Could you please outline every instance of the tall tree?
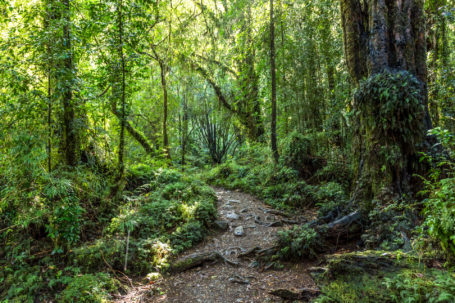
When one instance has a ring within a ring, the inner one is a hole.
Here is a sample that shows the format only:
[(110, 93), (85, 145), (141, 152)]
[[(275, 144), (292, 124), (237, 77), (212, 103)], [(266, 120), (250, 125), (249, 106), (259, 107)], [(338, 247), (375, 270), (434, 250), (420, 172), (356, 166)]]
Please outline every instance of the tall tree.
[(126, 112), (126, 82), (125, 75), (126, 77), (125, 58), (123, 48), (123, 38), (124, 34), (123, 23), (123, 1), (119, 0), (117, 8), (117, 16), (118, 38), (118, 44), (117, 49), (120, 62), (120, 69), (119, 71), (121, 75), (120, 84), (120, 94), (121, 112), (120, 123), (119, 146), (118, 156), (119, 174), (119, 179), (123, 178), (125, 167), (124, 163), (125, 143), (125, 138)]
[(271, 104), (272, 108), (271, 115), (271, 146), (275, 162), (278, 162), (279, 157), (277, 145), (276, 119), (277, 114), (276, 95), (276, 78), (275, 55), (275, 32), (274, 34), (275, 28), (274, 21), (273, 0), (270, 0), (270, 55), (271, 77)]
[[(48, 172), (51, 172), (52, 168), (52, 74), (53, 52), (51, 36), (49, 33), (46, 38), (46, 50), (47, 58), (46, 62), (47, 84), (47, 100), (48, 104), (47, 109), (47, 160)], [(50, 22), (54, 19), (54, 14), (52, 6), (52, 2), (45, 2), (46, 6), (45, 12), (43, 16), (43, 24), (44, 30), (48, 33), (52, 32), (51, 26), (56, 26)]]
[(153, 58), (157, 61), (160, 68), (160, 72), (161, 84), (163, 96), (163, 115), (162, 126), (163, 146), (164, 152), (167, 158), (171, 159), (169, 147), (168, 130), (168, 93), (167, 76), (169, 68), (168, 66), (162, 57), (161, 58), (153, 46), (152, 48), (154, 54)]
[(75, 109), (75, 102), (73, 99), (73, 90), (74, 76), (75, 72), (73, 62), (71, 30), (71, 5), (70, 0), (63, 0), (61, 5), (63, 26), (62, 30), (63, 34), (61, 46), (62, 56), (63, 59), (60, 67), (61, 73), (58, 77), (60, 82), (59, 87), (61, 87), (61, 96), (63, 107), (63, 120), (64, 138), (63, 147), (67, 166), (68, 165), (73, 166), (77, 165), (80, 145), (79, 143), (78, 128), (76, 124)]
[[(361, 123), (364, 127), (365, 155), (366, 169), (370, 171), (370, 176), (375, 175), (386, 181), (383, 185), (391, 185), (394, 191), (401, 192), (409, 190), (411, 177), (418, 165), (416, 154), (417, 145), (423, 141), (425, 131), (432, 127), (427, 106), (427, 80), (425, 22), (423, 0), (405, 0), (401, 1), (383, 0), (341, 0), (341, 15), (344, 34), (345, 54), (348, 67), (352, 80), (358, 87), (355, 102), (360, 114)], [(373, 193), (380, 189), (373, 187)]]

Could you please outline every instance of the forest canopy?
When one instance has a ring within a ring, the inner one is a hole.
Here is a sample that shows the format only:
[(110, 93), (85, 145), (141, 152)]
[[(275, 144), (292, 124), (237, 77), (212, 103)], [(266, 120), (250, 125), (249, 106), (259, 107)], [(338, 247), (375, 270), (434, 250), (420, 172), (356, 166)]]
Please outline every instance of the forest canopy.
[[(324, 273), (300, 280), (309, 292), (261, 291), (263, 298), (313, 299), (317, 302), (437, 302), (455, 301), (453, 264), (455, 256), (455, 159), (455, 2), (451, 0), (287, 0), (0, 0), (0, 302), (121, 302), (140, 285), (148, 285), (147, 302), (154, 302), (164, 293), (172, 297), (169, 276), (180, 270), (180, 258), (227, 234), (245, 245), (231, 256), (217, 251), (186, 263), (182, 272), (210, 261), (246, 268), (240, 258), (255, 256), (254, 270), (278, 270), (317, 259), (324, 260)], [(274, 229), (260, 248), (242, 235)], [(232, 280), (242, 287), (254, 280), (247, 276)], [(191, 302), (198, 298), (179, 295), (175, 302)], [(232, 298), (211, 298), (215, 303)]]

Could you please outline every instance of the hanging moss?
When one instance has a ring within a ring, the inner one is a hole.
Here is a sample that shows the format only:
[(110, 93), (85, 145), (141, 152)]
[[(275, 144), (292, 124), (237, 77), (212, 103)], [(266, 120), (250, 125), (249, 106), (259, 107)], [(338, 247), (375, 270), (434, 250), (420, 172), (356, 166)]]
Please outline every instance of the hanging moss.
[(386, 71), (371, 76), (361, 83), (354, 96), (355, 101), (358, 109), (357, 114), (364, 129), (365, 138), (364, 139), (367, 157), (367, 164), (370, 171), (374, 171), (376, 187), (376, 192), (379, 188), (378, 184), (382, 186), (393, 180), (397, 181), (402, 173), (409, 165), (409, 159), (416, 154), (416, 150), (424, 135), (424, 95), (423, 84), (415, 77), (407, 71)]

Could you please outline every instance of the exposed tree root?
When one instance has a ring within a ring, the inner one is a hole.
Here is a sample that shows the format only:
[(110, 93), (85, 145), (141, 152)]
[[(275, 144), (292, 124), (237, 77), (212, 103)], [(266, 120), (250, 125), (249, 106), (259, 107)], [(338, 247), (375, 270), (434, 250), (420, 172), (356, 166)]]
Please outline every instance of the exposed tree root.
[(230, 265), (235, 266), (239, 265), (237, 262), (231, 261), (222, 256), (219, 252), (212, 251), (214, 252), (209, 252), (197, 253), (187, 256), (173, 263), (169, 268), (169, 272), (174, 273), (182, 272), (198, 266), (200, 266), (206, 263), (215, 263), (219, 261), (222, 261)]
[(275, 296), (277, 296), (283, 299), (288, 300), (299, 300), (308, 301), (314, 298), (320, 294), (320, 291), (317, 289), (312, 289), (305, 288), (295, 291), (294, 291), (286, 289), (278, 289), (270, 291), (269, 293)]

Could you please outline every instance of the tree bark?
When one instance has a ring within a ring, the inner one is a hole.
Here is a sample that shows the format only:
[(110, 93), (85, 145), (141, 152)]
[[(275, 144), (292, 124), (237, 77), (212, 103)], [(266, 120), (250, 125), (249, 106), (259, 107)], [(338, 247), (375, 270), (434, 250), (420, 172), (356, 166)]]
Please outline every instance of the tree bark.
[(422, 0), (368, 0), (364, 1), (358, 0), (341, 0), (341, 10), (346, 59), (350, 74), (355, 83), (370, 75), (393, 69), (398, 70), (406, 70), (415, 76), (426, 85), (427, 81), (425, 22)]
[(52, 170), (52, 99), (51, 92), (52, 94), (51, 85), (51, 68), (49, 68), (48, 71), (48, 83), (47, 96), (48, 104), (47, 117), (48, 137), (47, 148), (48, 172), (50, 173)]
[[(52, 170), (52, 82), (53, 56), (51, 44), (51, 36), (48, 36), (48, 39), (46, 49), (48, 58), (47, 59), (47, 99), (48, 103), (47, 114), (47, 126), (48, 130), (47, 139), (47, 158), (48, 172), (50, 173)], [(46, 12), (44, 16), (44, 27), (46, 31), (50, 32), (50, 22), (54, 19), (54, 15), (52, 6), (52, 2), (45, 2), (46, 6)]]
[[(428, 101), (425, 26), (424, 7), (423, 0), (340, 0), (345, 53), (348, 69), (354, 83), (358, 85), (360, 81), (368, 77), (385, 72), (406, 71), (417, 78), (420, 82), (423, 94), (422, 101), (424, 108), (424, 117), (421, 122), (424, 130), (432, 129), (432, 125), (428, 109)], [(401, 159), (405, 159), (405, 171), (393, 172), (399, 178), (393, 182), (397, 184), (398, 191), (401, 192), (401, 184), (410, 183), (404, 179), (409, 179), (416, 172), (414, 167), (418, 167), (418, 157), (410, 155), (408, 151), (401, 150)], [(426, 134), (422, 133), (421, 138)]]
[(163, 147), (167, 158), (169, 159), (171, 158), (169, 148), (168, 136), (167, 129), (168, 107), (168, 99), (167, 82), (166, 80), (167, 68), (162, 60), (160, 58), (159, 62), (161, 79), (161, 84), (163, 92)]
[(78, 154), (79, 142), (78, 133), (75, 121), (75, 113), (72, 89), (73, 83), (73, 78), (74, 71), (72, 50), (71, 43), (71, 33), (70, 28), (71, 20), (70, 13), (71, 15), (70, 0), (63, 0), (63, 28), (62, 51), (65, 53), (63, 61), (63, 67), (64, 71), (62, 85), (63, 120), (64, 136), (64, 152), (67, 165), (72, 166), (77, 165), (78, 159)]
[(120, 120), (121, 124), (120, 128), (119, 141), (118, 164), (119, 173), (118, 178), (121, 179), (123, 178), (125, 169), (124, 161), (125, 145), (125, 135), (124, 135), (126, 123), (126, 81), (125, 77), (126, 72), (125, 67), (125, 59), (123, 49), (123, 16), (122, 12), (123, 6), (123, 2), (124, 1), (120, 0), (118, 4), (117, 10), (118, 34), (119, 41), (118, 42), (118, 54), (120, 59), (121, 67), (121, 92), (120, 99), (121, 105)]
[(279, 157), (277, 145), (276, 120), (277, 113), (276, 96), (276, 78), (275, 55), (275, 34), (274, 32), (275, 28), (274, 23), (273, 0), (270, 0), (270, 50), (271, 72), (271, 101), (272, 105), (271, 120), (271, 146), (275, 162), (278, 162)]
[(182, 129), (182, 139), (181, 144), (182, 150), (181, 159), (182, 171), (185, 169), (186, 159), (185, 160), (186, 152), (187, 137), (188, 131), (188, 107), (186, 99), (186, 96), (184, 96), (183, 106)]
[(281, 38), (282, 60), (282, 66), (281, 71), (282, 75), (280, 88), (282, 93), (282, 99), (284, 102), (284, 122), (285, 124), (284, 129), (284, 133), (286, 137), (289, 132), (289, 122), (288, 115), (290, 111), (289, 108), (287, 98), (286, 89), (287, 85), (286, 84), (285, 63), (285, 28), (283, 20), (284, 19), (283, 14), (283, 8), (282, 4), (283, 0), (280, 0), (279, 4), (280, 6), (280, 20), (281, 34)]
[(167, 130), (168, 108), (168, 95), (166, 75), (169, 68), (163, 59), (158, 54), (154, 47), (152, 45), (153, 56), (150, 56), (157, 61), (160, 68), (161, 83), (163, 94), (163, 119), (162, 126), (163, 146), (164, 152), (167, 158), (171, 160), (169, 149), (168, 134)]

